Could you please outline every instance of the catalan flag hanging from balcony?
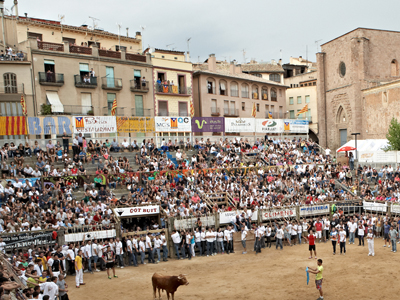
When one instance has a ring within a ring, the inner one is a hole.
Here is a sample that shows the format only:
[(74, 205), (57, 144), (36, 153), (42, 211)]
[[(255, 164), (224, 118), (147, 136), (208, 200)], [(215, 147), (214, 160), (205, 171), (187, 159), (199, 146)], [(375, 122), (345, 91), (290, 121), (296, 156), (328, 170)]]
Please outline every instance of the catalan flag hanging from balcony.
[(306, 104), (296, 115), (296, 117), (303, 113), (309, 112), (308, 111), (308, 104)]
[(256, 117), (256, 105), (257, 104), (253, 103), (252, 114), (251, 115), (252, 117)]
[(23, 116), (11, 116), (9, 117), (0, 117), (0, 136), (7, 135), (26, 135), (27, 133), (26, 122), (26, 118)]
[(116, 112), (117, 105), (117, 101), (116, 98), (115, 98), (112, 105), (111, 111), (111, 115), (114, 116), (115, 116)]
[(271, 111), (268, 111), (268, 117), (269, 119), (273, 119), (273, 116)]
[(193, 118), (195, 113), (193, 102), (191, 100), (190, 107), (190, 114), (191, 118)]
[(24, 96), (25, 95), (21, 95), (21, 100), (22, 112), (24, 116), (27, 116), (27, 111), (26, 102)]

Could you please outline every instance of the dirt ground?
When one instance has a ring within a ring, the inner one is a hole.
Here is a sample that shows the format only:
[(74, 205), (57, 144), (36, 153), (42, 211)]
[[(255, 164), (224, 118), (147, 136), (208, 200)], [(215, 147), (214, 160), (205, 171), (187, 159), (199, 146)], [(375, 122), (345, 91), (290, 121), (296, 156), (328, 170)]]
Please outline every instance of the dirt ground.
[[(261, 255), (249, 250), (247, 255), (242, 255), (242, 248), (235, 242), (236, 252), (230, 255), (219, 255), (212, 257), (196, 257), (191, 260), (184, 260), (178, 261), (174, 259), (159, 264), (141, 265), (137, 268), (129, 267), (115, 270), (119, 278), (108, 279), (105, 272), (92, 273), (84, 273), (84, 280), (87, 284), (79, 289), (75, 288), (75, 277), (68, 276), (67, 281), (69, 288), (69, 298), (82, 300), (91, 299), (122, 299), (149, 300), (153, 299), (151, 279), (154, 272), (169, 275), (188, 274), (189, 285), (179, 287), (175, 296), (175, 300), (186, 299), (317, 299), (319, 295), (315, 287), (314, 275), (310, 273), (310, 283), (307, 287), (305, 268), (308, 266), (316, 268), (316, 259), (309, 260), (308, 245), (304, 244), (291, 247), (286, 247), (281, 251), (274, 248), (263, 249)], [(396, 253), (390, 252), (391, 248), (384, 248), (382, 239), (375, 239), (375, 257), (368, 257), (368, 245), (359, 247), (357, 240), (355, 245), (346, 245), (348, 253), (344, 256), (338, 255), (339, 247), (336, 255), (332, 255), (332, 247), (330, 242), (317, 244), (317, 257), (323, 259), (324, 273), (323, 289), (325, 299), (375, 299), (397, 299), (399, 290), (398, 285), (400, 252)], [(161, 299), (167, 299), (165, 291)]]

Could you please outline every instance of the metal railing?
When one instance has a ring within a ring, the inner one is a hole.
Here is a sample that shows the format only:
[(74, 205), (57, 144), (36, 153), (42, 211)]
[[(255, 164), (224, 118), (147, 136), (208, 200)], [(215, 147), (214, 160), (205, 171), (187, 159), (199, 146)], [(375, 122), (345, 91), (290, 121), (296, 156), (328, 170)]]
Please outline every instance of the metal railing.
[(178, 112), (180, 113), (174, 112), (161, 112), (159, 111), (157, 115), (160, 116), (178, 117), (186, 117), (190, 116), (188, 112)]
[(218, 107), (211, 107), (211, 115), (214, 116), (219, 116), (220, 114), (220, 108)]
[(98, 51), (99, 55), (100, 56), (114, 58), (121, 59), (121, 52), (108, 50), (99, 49)]
[(295, 116), (289, 116), (289, 119), (293, 119), (304, 120), (308, 120), (311, 124), (312, 122), (312, 116), (303, 116), (299, 115), (298, 118), (295, 114)]
[(216, 86), (211, 86), (207, 88), (208, 94), (216, 94), (215, 87)]
[(38, 45), (38, 49), (43, 50), (51, 51), (55, 51), (64, 52), (64, 44), (53, 43), (47, 42), (38, 41), (37, 43)]
[[(116, 109), (115, 116), (124, 116), (124, 113), (125, 107), (117, 107)], [(111, 115), (111, 108), (110, 108), (107, 106), (106, 106), (102, 108), (103, 110), (103, 115), (106, 116)]]
[(224, 116), (239, 116), (239, 111), (238, 109), (230, 108), (229, 109), (225, 108), (224, 109)]
[(237, 90), (232, 90), (231, 88), (231, 92), (229, 93), (231, 93), (231, 97), (238, 97), (239, 95), (239, 91)]
[(12, 84), (4, 85), (4, 83), (0, 83), (0, 93), (10, 94), (14, 94), (23, 93), (24, 89), (24, 88), (23, 84), (11, 85)]
[(8, 53), (4, 53), (6, 54), (0, 56), (0, 61), (16, 61), (14, 62), (23, 61), (27, 61), (27, 53), (25, 53), (21, 51), (15, 53), (13, 52), (10, 56)]
[(74, 77), (75, 87), (92, 88), (97, 87), (97, 77), (93, 77), (89, 76), (90, 77), (86, 77), (79, 75), (74, 75)]
[(92, 48), (83, 46), (70, 45), (70, 49), (69, 47), (70, 53), (84, 54), (88, 55), (92, 55)]
[(59, 73), (55, 73), (39, 72), (39, 83), (42, 84), (50, 83), (51, 84), (58, 84), (63, 85), (64, 83), (64, 74)]
[(227, 90), (224, 90), (220, 88), (219, 94), (222, 95), (228, 96), (228, 94)]
[(147, 92), (149, 91), (149, 82), (147, 81), (138, 81), (134, 79), (132, 80), (130, 80), (130, 87), (131, 91), (136, 92), (134, 91)]
[(244, 98), (249, 98), (249, 92), (247, 91), (243, 91), (243, 89), (241, 93), (243, 99)]
[(63, 105), (64, 109), (64, 114), (79, 115), (93, 115), (93, 106), (89, 106), (73, 105)]
[(136, 108), (131, 108), (131, 115), (137, 117), (148, 117), (152, 116), (152, 109)]
[(122, 79), (120, 78), (108, 77), (106, 76), (101, 78), (102, 80), (102, 88), (105, 89), (114, 89), (118, 90), (122, 89)]
[[(285, 118), (285, 114), (283, 113), (276, 112), (272, 112), (271, 114), (273, 119), (283, 119)], [(265, 118), (269, 118), (269, 113), (267, 110), (265, 113)]]
[(174, 94), (184, 94), (182, 95), (190, 94), (189, 91), (190, 88), (189, 87), (169, 84), (156, 84), (156, 87), (157, 93)]

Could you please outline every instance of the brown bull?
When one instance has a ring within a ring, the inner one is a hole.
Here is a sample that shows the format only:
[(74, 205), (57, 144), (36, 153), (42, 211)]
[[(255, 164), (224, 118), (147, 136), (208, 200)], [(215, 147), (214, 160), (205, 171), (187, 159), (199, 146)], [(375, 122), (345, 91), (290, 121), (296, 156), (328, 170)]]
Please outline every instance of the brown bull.
[(152, 277), (153, 290), (154, 294), (154, 298), (157, 300), (156, 295), (156, 289), (158, 289), (159, 297), (160, 300), (161, 298), (160, 290), (165, 290), (167, 294), (168, 300), (170, 299), (169, 295), (171, 292), (172, 296), (172, 300), (174, 300), (174, 294), (179, 286), (184, 285), (188, 285), (189, 283), (186, 278), (185, 274), (181, 274), (178, 276), (170, 276), (162, 275), (155, 273), (154, 273)]

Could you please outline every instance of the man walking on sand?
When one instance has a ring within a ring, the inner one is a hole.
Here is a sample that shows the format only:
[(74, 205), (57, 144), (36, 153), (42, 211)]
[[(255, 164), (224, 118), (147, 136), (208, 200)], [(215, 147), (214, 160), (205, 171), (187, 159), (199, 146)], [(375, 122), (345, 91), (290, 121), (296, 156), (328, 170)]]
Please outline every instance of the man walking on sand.
[(308, 272), (316, 275), (315, 281), (317, 290), (319, 290), (320, 296), (317, 300), (324, 300), (322, 288), (323, 276), (323, 271), (322, 260), (320, 259), (318, 259), (317, 263), (318, 267), (316, 269), (310, 268), (308, 266)]
[(242, 254), (246, 254), (247, 253), (246, 248), (246, 243), (247, 231), (246, 231), (244, 226), (242, 226), (241, 229), (241, 242), (244, 249), (244, 252), (243, 250)]
[(76, 283), (76, 288), (79, 288), (81, 284), (82, 285), (85, 285), (85, 283), (83, 283), (83, 273), (82, 254), (82, 250), (78, 250), (78, 252), (75, 258), (75, 265)]
[(317, 237), (318, 236), (314, 235), (313, 230), (310, 230), (310, 234), (306, 237), (304, 237), (308, 240), (309, 244), (309, 247), (310, 255), (309, 259), (311, 259), (313, 258), (312, 253), (312, 251), (314, 251), (315, 257), (316, 260), (317, 258), (316, 250), (315, 241)]

